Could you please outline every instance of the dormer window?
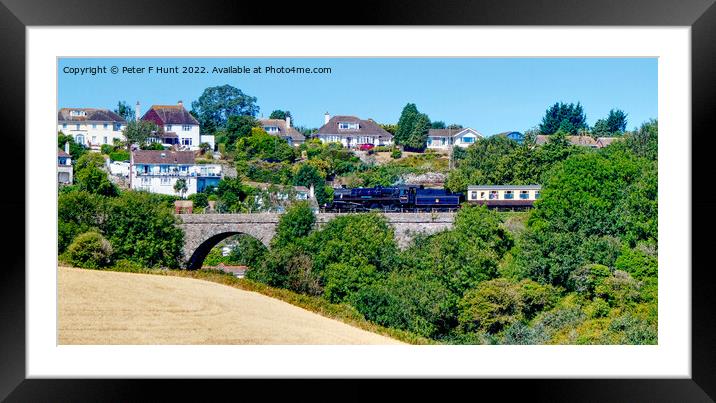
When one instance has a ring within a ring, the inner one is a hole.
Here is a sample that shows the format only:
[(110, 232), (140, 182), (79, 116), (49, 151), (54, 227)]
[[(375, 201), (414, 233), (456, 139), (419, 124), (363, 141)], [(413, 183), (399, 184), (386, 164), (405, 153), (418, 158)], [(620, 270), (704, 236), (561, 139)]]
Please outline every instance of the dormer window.
[(86, 116), (86, 111), (77, 110), (74, 110), (70, 111), (70, 116)]
[(279, 128), (276, 126), (265, 126), (264, 128), (267, 133), (277, 133), (279, 132)]
[(339, 122), (338, 127), (341, 130), (358, 130), (360, 125), (356, 122)]

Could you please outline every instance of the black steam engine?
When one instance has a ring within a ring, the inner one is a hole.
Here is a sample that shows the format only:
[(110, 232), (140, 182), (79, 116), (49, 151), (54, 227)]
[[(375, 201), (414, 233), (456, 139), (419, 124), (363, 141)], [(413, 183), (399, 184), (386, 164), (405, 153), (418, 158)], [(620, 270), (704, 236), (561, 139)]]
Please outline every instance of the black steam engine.
[(426, 189), (421, 186), (407, 185), (402, 186), (362, 188), (340, 188), (334, 189), (334, 196), (333, 203), (325, 206), (325, 211), (338, 212), (345, 212), (378, 210), (395, 212), (406, 211), (452, 211), (458, 209), (463, 196), (461, 193), (452, 193), (442, 189)]

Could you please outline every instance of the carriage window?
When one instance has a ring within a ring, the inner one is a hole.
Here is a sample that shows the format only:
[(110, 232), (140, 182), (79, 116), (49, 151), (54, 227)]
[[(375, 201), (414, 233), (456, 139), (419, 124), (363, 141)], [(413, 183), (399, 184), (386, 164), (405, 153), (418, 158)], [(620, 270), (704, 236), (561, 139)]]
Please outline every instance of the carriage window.
[(472, 191), (471, 194), (471, 199), (477, 199), (477, 191)]
[(490, 191), (489, 195), (489, 199), (498, 199), (498, 192), (496, 191)]
[(512, 191), (505, 191), (504, 194), (504, 198), (507, 199), (513, 199), (514, 197), (514, 192)]
[(535, 199), (539, 199), (540, 197), (540, 191), (538, 190), (536, 191), (535, 192)]
[(529, 199), (529, 192), (527, 191), (520, 191), (520, 199)]
[(483, 199), (485, 198), (485, 192), (480, 192), (480, 198)]

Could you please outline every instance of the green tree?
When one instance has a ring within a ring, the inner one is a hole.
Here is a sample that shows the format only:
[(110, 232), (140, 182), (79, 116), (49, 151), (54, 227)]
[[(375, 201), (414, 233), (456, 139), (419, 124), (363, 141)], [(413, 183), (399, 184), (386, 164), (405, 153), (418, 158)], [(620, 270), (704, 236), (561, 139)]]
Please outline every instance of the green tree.
[(272, 111), (269, 117), (269, 119), (278, 119), (285, 120), (287, 116), (288, 117), (292, 117), (290, 111), (277, 110), (273, 110), (275, 111)]
[(589, 129), (586, 120), (586, 116), (580, 103), (574, 104), (573, 103), (567, 104), (559, 102), (548, 108), (544, 116), (540, 125), (540, 132), (545, 135), (550, 135), (555, 133), (560, 130), (571, 135), (576, 135), (580, 129)]
[(212, 134), (225, 126), (230, 116), (235, 115), (239, 115), (256, 116), (260, 108), (256, 104), (257, 98), (244, 93), (239, 89), (227, 84), (222, 86), (217, 86), (206, 88), (198, 99), (192, 103), (192, 111), (196, 116), (199, 122), (202, 133)]
[(293, 162), (295, 158), (295, 149), (287, 143), (287, 141), (279, 137), (270, 135), (261, 128), (251, 128), (251, 136), (239, 139), (236, 145), (237, 154), (235, 158), (246, 160), (254, 158), (270, 162)]
[(244, 115), (230, 115), (224, 128), (217, 133), (216, 142), (226, 144), (229, 151), (233, 151), (235, 149), (236, 143), (239, 139), (251, 136), (253, 127), (254, 128), (260, 127), (260, 122), (252, 116)]
[(626, 136), (626, 144), (635, 154), (653, 161), (656, 161), (658, 157), (658, 122), (655, 118), (649, 121), (644, 123), (636, 130)]
[(173, 188), (176, 193), (179, 193), (182, 198), (183, 198), (188, 189), (187, 184), (185, 179), (181, 178), (179, 178), (175, 183)]
[(155, 133), (163, 131), (163, 128), (157, 126), (154, 122), (141, 120), (136, 121), (129, 121), (123, 133), (127, 140), (127, 149), (131, 150), (132, 143), (141, 146), (145, 145), (147, 139)]
[(110, 241), (117, 259), (127, 259), (147, 267), (163, 267), (178, 268), (181, 262), (183, 243), (183, 231), (176, 225), (177, 221), (168, 203), (162, 201), (165, 197), (144, 192), (125, 192), (119, 197), (108, 199), (104, 221), (101, 225), (102, 232)]
[(295, 242), (299, 238), (307, 237), (312, 230), (316, 220), (315, 215), (307, 202), (298, 202), (289, 207), (285, 213), (281, 215), (276, 230), (276, 235), (272, 241), (272, 245), (277, 246), (283, 246), (289, 243)]
[(117, 107), (114, 112), (123, 118), (127, 122), (136, 120), (135, 111), (127, 102), (123, 101), (119, 101)]
[(627, 123), (627, 114), (618, 109), (612, 109), (606, 119), (599, 119), (595, 124), (592, 131), (595, 136), (602, 137), (615, 136), (622, 135), (626, 129)]
[(402, 145), (410, 138), (411, 131), (412, 132), (419, 114), (418, 110), (415, 104), (409, 102), (403, 109), (397, 125), (397, 129), (394, 135), (394, 143)]
[(446, 127), (446, 125), (444, 121), (435, 121), (431, 122), (430, 128), (435, 129), (445, 129)]
[(428, 131), (430, 128), (430, 118), (425, 114), (420, 113), (415, 120), (412, 129), (404, 141), (404, 146), (408, 149), (419, 151), (423, 151), (426, 146)]
[(79, 189), (92, 193), (108, 196), (116, 196), (119, 192), (118, 188), (108, 179), (108, 175), (103, 169), (105, 162), (104, 157), (98, 153), (87, 153), (77, 160), (74, 169), (74, 179)]

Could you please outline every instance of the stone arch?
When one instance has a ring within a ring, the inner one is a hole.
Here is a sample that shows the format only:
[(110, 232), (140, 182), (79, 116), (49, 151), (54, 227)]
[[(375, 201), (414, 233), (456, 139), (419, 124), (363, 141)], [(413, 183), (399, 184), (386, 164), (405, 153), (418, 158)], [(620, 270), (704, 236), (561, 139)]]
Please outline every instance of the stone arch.
[(191, 253), (188, 257), (186, 268), (192, 270), (200, 269), (205, 259), (211, 250), (213, 248), (221, 241), (235, 235), (242, 235), (249, 236), (260, 241), (261, 240), (250, 234), (244, 232), (232, 231), (224, 232), (213, 235), (199, 244)]

